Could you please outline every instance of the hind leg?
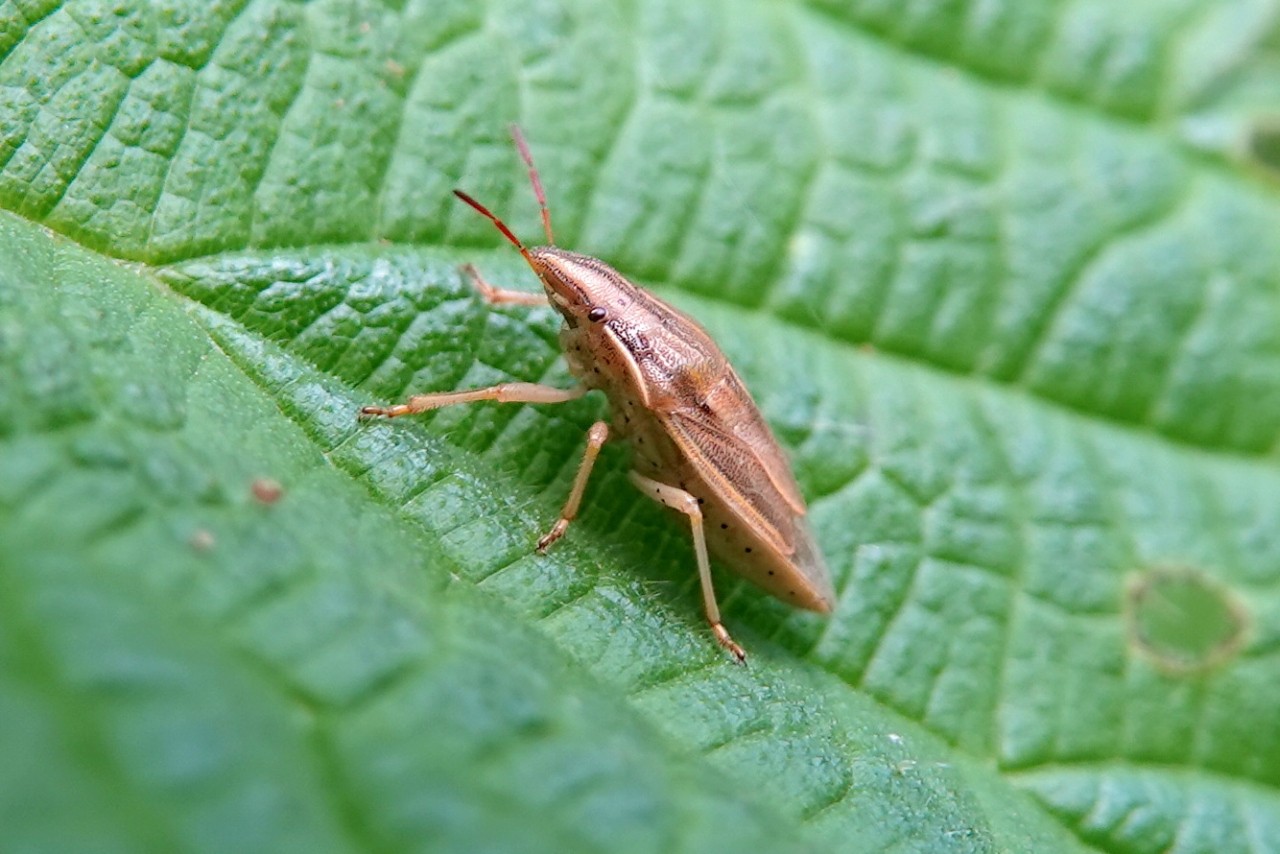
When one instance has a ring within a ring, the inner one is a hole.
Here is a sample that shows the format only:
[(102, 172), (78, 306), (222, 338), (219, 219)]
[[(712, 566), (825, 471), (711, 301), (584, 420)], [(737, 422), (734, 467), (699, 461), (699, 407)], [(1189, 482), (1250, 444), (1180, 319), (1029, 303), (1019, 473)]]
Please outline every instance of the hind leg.
[(743, 648), (733, 640), (722, 623), (713, 587), (703, 525), (703, 516), (697, 498), (684, 490), (653, 480), (632, 470), (629, 474), (630, 480), (643, 492), (650, 497), (685, 514), (690, 520), (706, 616), (716, 640), (733, 655), (737, 662), (745, 664), (746, 654)]

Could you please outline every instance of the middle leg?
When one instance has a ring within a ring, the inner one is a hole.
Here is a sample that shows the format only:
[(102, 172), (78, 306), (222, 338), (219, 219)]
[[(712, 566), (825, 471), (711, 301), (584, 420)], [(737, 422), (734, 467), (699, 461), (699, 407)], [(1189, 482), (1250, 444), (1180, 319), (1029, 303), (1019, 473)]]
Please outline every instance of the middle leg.
[(539, 539), (536, 549), (539, 553), (545, 553), (549, 546), (562, 537), (567, 530), (569, 524), (576, 516), (589, 478), (600, 450), (608, 439), (609, 431), (607, 421), (596, 421), (588, 431), (587, 446), (575, 477), (570, 494), (563, 508), (560, 516), (548, 533)]

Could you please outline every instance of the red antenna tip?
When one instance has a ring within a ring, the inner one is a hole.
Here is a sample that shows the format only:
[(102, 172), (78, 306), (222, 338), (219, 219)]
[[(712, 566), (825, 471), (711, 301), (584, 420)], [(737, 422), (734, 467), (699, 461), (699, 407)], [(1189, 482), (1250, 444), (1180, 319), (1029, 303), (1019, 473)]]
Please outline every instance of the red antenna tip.
[(505, 223), (478, 201), (460, 189), (454, 189), (453, 193), (464, 202), (491, 221), (504, 236), (528, 259), (528, 252), (526, 248)]

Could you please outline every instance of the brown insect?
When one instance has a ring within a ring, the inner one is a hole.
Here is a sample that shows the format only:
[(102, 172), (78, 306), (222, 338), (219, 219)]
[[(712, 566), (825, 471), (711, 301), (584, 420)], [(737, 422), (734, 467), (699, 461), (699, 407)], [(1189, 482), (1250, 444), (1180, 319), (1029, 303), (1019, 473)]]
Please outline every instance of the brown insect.
[(487, 400), (543, 404), (573, 401), (592, 389), (602, 389), (611, 404), (612, 424), (599, 420), (588, 431), (586, 451), (559, 519), (536, 545), (541, 553), (562, 536), (577, 513), (597, 455), (612, 433), (629, 442), (634, 460), (630, 480), (646, 495), (685, 515), (691, 526), (706, 616), (718, 641), (742, 663), (747, 656), (722, 625), (712, 583), (707, 548), (740, 574), (784, 602), (813, 611), (830, 612), (835, 600), (828, 570), (805, 522), (806, 506), (785, 457), (742, 382), (711, 338), (695, 321), (635, 285), (601, 260), (554, 247), (548, 206), (531, 154), (517, 126), (511, 134), (528, 171), (540, 209), (548, 246), (526, 247), (499, 218), (462, 190), (453, 193), (492, 222), (519, 251), (544, 286), (546, 296), (496, 288), (485, 281), (471, 264), (462, 268), (490, 305), (545, 305), (549, 301), (564, 318), (559, 340), (570, 369), (581, 385), (569, 390), (517, 381), (479, 389), (418, 395), (400, 405), (363, 407), (360, 415), (393, 417), (424, 412), (447, 405)]

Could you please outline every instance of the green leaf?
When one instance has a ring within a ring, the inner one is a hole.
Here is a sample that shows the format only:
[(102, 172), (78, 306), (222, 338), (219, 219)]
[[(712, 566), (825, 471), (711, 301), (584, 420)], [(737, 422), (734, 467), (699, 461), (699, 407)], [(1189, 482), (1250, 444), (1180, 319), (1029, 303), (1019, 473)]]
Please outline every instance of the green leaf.
[[(1142, 2), (492, 2), (16, 0), (0, 5), (0, 358), (0, 824), (13, 851), (570, 851), (837, 850), (1280, 851), (1280, 208), (1270, 143), (1280, 98), (1277, 0)], [(831, 618), (791, 611), (721, 570), (716, 582), (727, 623), (752, 654), (750, 668), (734, 667), (705, 631), (687, 531), (629, 487), (625, 449), (606, 447), (580, 520), (546, 558), (531, 551), (565, 497), (588, 425), (606, 410), (594, 397), (557, 407), (473, 405), (389, 423), (356, 423), (361, 404), (512, 379), (567, 384), (551, 310), (487, 309), (456, 268), (471, 261), (493, 282), (534, 288), (517, 255), (448, 191), (462, 185), (531, 238), (538, 213), (504, 126), (517, 119), (533, 144), (562, 245), (594, 254), (697, 316), (723, 345), (790, 453), (841, 600)]]

